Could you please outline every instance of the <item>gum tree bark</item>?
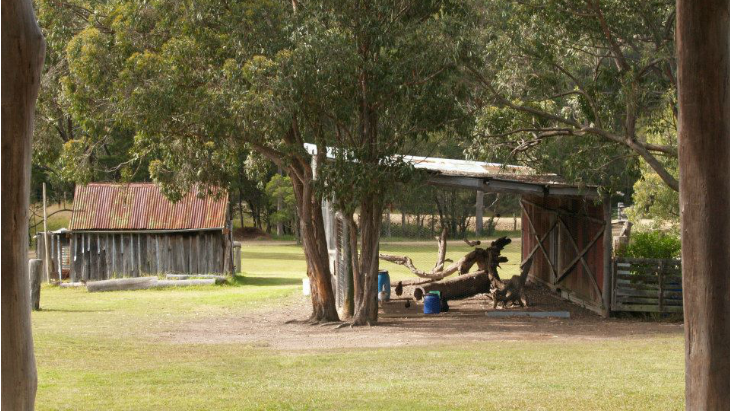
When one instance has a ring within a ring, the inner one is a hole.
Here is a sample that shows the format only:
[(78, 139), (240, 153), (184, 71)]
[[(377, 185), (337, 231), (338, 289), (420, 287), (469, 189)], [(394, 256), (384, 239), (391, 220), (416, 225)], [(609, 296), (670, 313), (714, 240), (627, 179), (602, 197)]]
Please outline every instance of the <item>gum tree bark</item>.
[(45, 49), (43, 37), (37, 24), (30, 0), (9, 0), (2, 3), (2, 240), (1, 285), (2, 307), (2, 408), (9, 410), (30, 410), (34, 408), (37, 380), (31, 328), (28, 265), (28, 218), (33, 122), (36, 98), (38, 93)]
[(727, 271), (730, 266), (730, 168), (730, 0), (678, 0), (676, 40), (678, 65), (679, 129), (680, 193), (685, 334), (686, 386), (686, 409), (691, 410), (722, 410), (730, 406), (730, 278)]
[(313, 192), (312, 171), (310, 167), (304, 166), (295, 171), (290, 170), (290, 177), (292, 181), (299, 217), (302, 242), (307, 264), (307, 274), (310, 280), (312, 308), (311, 321), (318, 322), (339, 321), (335, 303), (335, 297), (332, 288), (328, 253), (322, 214), (321, 201)]

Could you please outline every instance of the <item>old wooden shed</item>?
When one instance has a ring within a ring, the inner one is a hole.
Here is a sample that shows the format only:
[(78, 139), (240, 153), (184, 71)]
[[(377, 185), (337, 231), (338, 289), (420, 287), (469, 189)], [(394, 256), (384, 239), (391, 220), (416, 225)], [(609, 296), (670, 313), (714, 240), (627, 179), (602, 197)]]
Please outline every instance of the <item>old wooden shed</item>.
[[(609, 197), (599, 195), (597, 188), (593, 186), (581, 186), (567, 183), (555, 174), (539, 174), (529, 167), (463, 160), (427, 157), (401, 156), (404, 161), (427, 174), (427, 183), (431, 185), (468, 190), (480, 193), (490, 192), (514, 194), (519, 196), (522, 210), (522, 265), (529, 259), (534, 260), (529, 273), (531, 280), (543, 283), (562, 297), (602, 315), (609, 315), (611, 308), (612, 276), (611, 207)], [(323, 210), (332, 269), (334, 274), (333, 282), (339, 302), (344, 294), (342, 283), (345, 264), (340, 263), (340, 239), (342, 235), (333, 209), (326, 201)], [(313, 155), (317, 152), (315, 146), (307, 144), (305, 148)]]
[(73, 210), (69, 230), (59, 234), (68, 238), (68, 257), (69, 275), (72, 281), (89, 280), (100, 280), (118, 277), (133, 277), (151, 274), (173, 273), (200, 274), (232, 272), (233, 258), (231, 226), (228, 209), (228, 194), (220, 190), (213, 190), (213, 194), (204, 195), (194, 188), (175, 204), (164, 197), (159, 187), (151, 183), (116, 184), (112, 183), (93, 183), (76, 187)]
[(603, 315), (610, 313), (612, 259), (610, 198), (598, 196), (597, 187), (568, 184), (555, 174), (540, 174), (528, 167), (474, 161), (404, 156), (405, 160), (412, 163), (415, 168), (428, 171), (428, 184), (485, 192), (509, 193), (519, 195), (522, 212), (522, 265), (529, 259), (534, 259), (529, 274), (533, 281), (541, 282), (565, 298)]

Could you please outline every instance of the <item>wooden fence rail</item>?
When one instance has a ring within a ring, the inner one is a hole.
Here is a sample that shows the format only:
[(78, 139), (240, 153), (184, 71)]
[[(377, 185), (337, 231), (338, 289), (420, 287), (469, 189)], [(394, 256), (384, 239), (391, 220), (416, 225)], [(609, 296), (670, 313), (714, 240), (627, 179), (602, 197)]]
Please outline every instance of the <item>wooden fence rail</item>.
[(681, 260), (670, 259), (615, 258), (613, 266), (613, 276), (612, 311), (653, 312), (667, 313), (672, 312), (682, 312), (682, 289)]

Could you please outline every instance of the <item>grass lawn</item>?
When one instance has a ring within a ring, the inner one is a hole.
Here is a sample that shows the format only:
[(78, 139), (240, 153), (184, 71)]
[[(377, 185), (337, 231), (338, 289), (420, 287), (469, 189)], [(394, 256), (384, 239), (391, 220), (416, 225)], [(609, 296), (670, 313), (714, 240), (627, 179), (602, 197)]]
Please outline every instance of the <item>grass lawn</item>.
[[(301, 250), (297, 246), (243, 245), (244, 268), (248, 275), (234, 285), (89, 294), (85, 291), (43, 287), (41, 302), (43, 311), (32, 314), (39, 382), (36, 406), (38, 410), (139, 410), (340, 409), (375, 409), (626, 410), (682, 410), (684, 397), (683, 339), (679, 336), (525, 341), (500, 340), (485, 342), (369, 349), (303, 350), (285, 351), (259, 345), (170, 343), (164, 336), (185, 327), (188, 322), (225, 317), (234, 319), (257, 312), (264, 313), (282, 304), (302, 302), (300, 293), (305, 264)], [(395, 279), (406, 274), (392, 269)], [(453, 247), (455, 257), (464, 251)]]

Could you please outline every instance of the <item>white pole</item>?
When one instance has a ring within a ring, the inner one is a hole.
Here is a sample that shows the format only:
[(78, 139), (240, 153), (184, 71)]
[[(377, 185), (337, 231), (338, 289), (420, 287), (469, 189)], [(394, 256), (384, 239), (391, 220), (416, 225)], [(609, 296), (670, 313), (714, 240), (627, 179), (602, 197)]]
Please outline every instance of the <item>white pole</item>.
[(43, 183), (43, 207), (44, 241), (44, 276), (48, 279), (49, 283), (51, 279), (50, 270), (51, 266), (50, 264), (49, 241), (47, 223), (47, 208), (46, 185), (47, 184)]

